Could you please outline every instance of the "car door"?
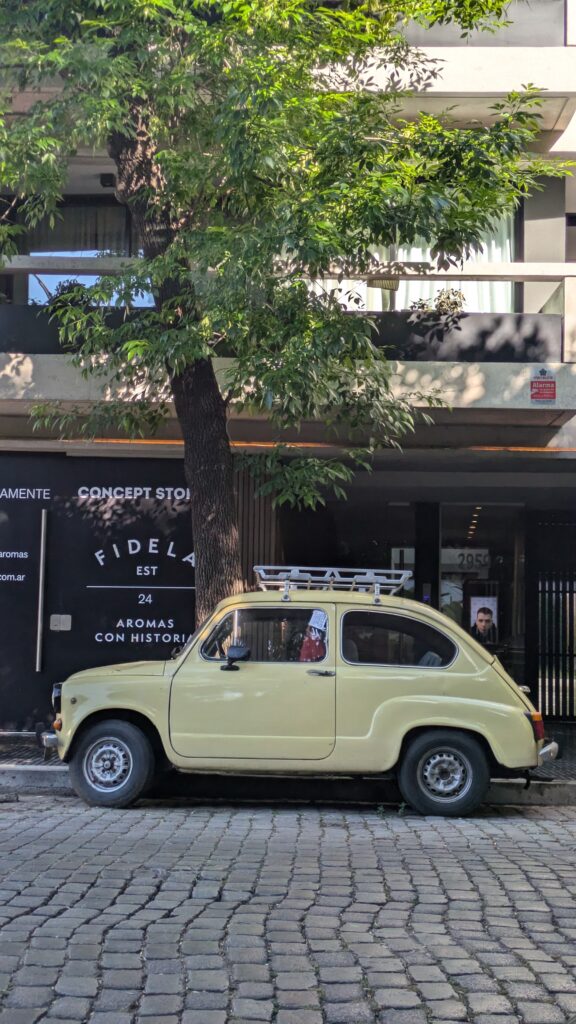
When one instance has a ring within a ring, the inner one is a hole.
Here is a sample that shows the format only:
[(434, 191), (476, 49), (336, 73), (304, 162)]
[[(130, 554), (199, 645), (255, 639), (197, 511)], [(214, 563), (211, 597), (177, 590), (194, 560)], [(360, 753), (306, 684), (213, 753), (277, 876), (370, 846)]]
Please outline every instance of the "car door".
[(399, 739), (409, 727), (434, 725), (436, 717), (446, 711), (446, 699), (457, 693), (462, 681), (462, 672), (469, 673), (473, 667), (447, 634), (416, 615), (399, 610), (343, 608), (340, 615), (341, 641), (338, 662), (338, 747), (341, 759), (356, 761), (365, 770), (380, 770), (393, 764), (398, 753)]
[[(170, 734), (173, 748), (180, 756), (204, 760), (217, 759), (318, 760), (328, 757), (334, 747), (336, 714), (334, 604), (311, 601), (305, 605), (294, 603), (279, 605), (246, 604), (224, 613), (199, 640), (173, 678), (170, 706)], [(235, 664), (233, 671), (227, 668), (226, 651), (234, 643), (250, 648), (250, 659)]]

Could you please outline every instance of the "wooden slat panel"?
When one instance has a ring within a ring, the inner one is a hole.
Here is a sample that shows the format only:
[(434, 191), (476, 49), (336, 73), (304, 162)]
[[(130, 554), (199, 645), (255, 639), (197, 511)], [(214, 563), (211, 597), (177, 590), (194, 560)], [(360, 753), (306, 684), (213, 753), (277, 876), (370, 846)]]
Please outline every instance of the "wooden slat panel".
[(276, 511), (273, 507), (271, 498), (257, 495), (255, 483), (248, 472), (242, 471), (237, 474), (237, 499), (242, 567), (246, 589), (254, 589), (253, 564), (277, 564), (281, 558), (281, 550), (279, 550), (279, 534)]

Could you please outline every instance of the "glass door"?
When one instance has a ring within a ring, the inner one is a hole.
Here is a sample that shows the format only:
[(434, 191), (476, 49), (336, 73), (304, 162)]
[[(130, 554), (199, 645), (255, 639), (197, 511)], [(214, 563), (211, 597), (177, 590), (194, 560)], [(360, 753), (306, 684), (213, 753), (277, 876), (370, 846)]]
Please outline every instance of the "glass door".
[(443, 506), (442, 516), (440, 609), (459, 624), (484, 646), (498, 656), (519, 684), (524, 681), (525, 618), (524, 611), (524, 514), (522, 505), (453, 504)]

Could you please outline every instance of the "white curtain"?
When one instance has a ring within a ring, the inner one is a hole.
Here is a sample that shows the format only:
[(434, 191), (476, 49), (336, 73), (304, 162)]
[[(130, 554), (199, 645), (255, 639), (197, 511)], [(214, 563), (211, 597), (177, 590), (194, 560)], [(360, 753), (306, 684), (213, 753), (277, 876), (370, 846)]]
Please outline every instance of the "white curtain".
[[(402, 281), (396, 294), (395, 309), (409, 309), (414, 302), (421, 299), (433, 302), (438, 292), (444, 288), (454, 288), (463, 292), (465, 299), (464, 312), (512, 312), (514, 308), (513, 301), (513, 284), (509, 282), (489, 281), (483, 282), (467, 281), (463, 282), (450, 279), (445, 282), (440, 281), (428, 282), (412, 282)], [(491, 237), (486, 239), (481, 251), (471, 257), (469, 262), (495, 263), (502, 262), (511, 262), (513, 258), (513, 215), (508, 215), (501, 219)], [(398, 258), (399, 262), (431, 262), (428, 245), (424, 242), (420, 245), (398, 247)]]
[[(312, 282), (311, 289), (315, 294), (324, 294), (334, 289), (339, 289), (338, 299), (347, 310), (361, 312), (381, 312), (390, 309), (390, 291), (384, 289), (369, 287), (366, 281), (354, 280), (344, 280), (340, 283), (335, 279), (328, 278)], [(373, 254), (381, 263), (390, 259), (389, 252), (386, 248), (373, 249)]]
[(368, 287), (367, 282), (346, 280), (339, 282), (335, 279), (322, 279), (322, 281), (313, 281), (311, 285), (311, 291), (316, 294), (325, 294), (334, 289), (338, 289), (338, 300), (348, 311), (365, 312), (381, 312), (390, 308), (390, 293), (384, 290)]

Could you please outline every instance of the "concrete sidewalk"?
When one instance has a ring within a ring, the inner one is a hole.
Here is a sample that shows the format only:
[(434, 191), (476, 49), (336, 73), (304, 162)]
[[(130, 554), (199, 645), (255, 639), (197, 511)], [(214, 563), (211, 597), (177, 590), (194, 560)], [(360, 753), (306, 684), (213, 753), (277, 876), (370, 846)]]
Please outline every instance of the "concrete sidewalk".
[[(232, 776), (173, 773), (163, 779), (150, 795), (162, 798), (184, 798), (198, 803), (333, 804), (398, 805), (403, 803), (395, 782), (369, 778), (296, 778), (284, 776)], [(535, 771), (528, 790), (523, 780), (493, 780), (486, 802), (497, 805), (546, 806), (576, 805), (576, 724), (552, 723), (548, 732), (560, 741), (563, 758)], [(0, 734), (0, 793), (30, 795), (47, 793), (64, 796), (74, 794), (68, 778), (68, 768), (53, 755), (45, 763), (34, 734)]]
[[(402, 799), (394, 782), (364, 778), (302, 778), (243, 776), (231, 777), (176, 773), (149, 794), (149, 798), (166, 799), (182, 798), (196, 804), (207, 804), (334, 805), (402, 806)], [(533, 782), (527, 790), (523, 780), (493, 780), (486, 800), (487, 804), (502, 806), (576, 806), (576, 781), (562, 781), (556, 780)], [(73, 796), (66, 765), (30, 766), (0, 764), (0, 795), (32, 795)]]

